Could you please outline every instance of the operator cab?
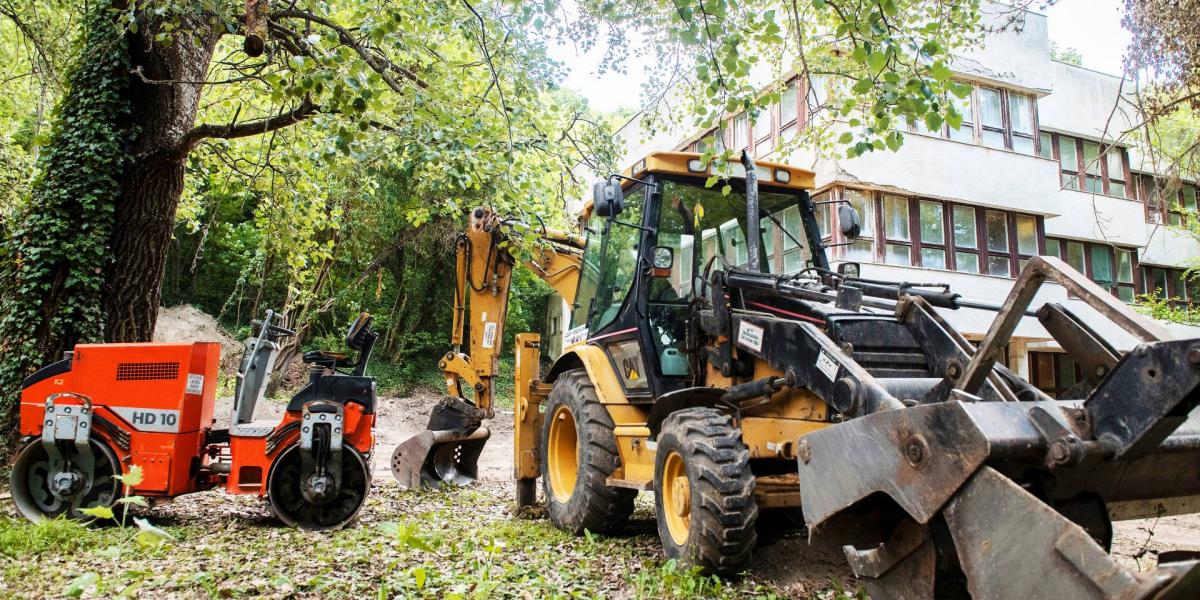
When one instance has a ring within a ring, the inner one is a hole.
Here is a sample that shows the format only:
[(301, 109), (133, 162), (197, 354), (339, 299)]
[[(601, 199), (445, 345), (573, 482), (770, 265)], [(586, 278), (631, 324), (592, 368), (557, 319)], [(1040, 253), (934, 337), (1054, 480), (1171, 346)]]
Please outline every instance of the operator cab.
[[(697, 153), (654, 152), (625, 172), (595, 185), (590, 210), (585, 209), (586, 249), (566, 343), (583, 339), (606, 350), (630, 401), (650, 400), (672, 390), (695, 385), (700, 363), (684, 346), (691, 303), (707, 291), (707, 282), (714, 271), (735, 268), (757, 268), (769, 273), (795, 273), (811, 267), (828, 271), (829, 265), (821, 240), (823, 232), (807, 190), (813, 188), (813, 172), (781, 164), (761, 163), (753, 166), (757, 181), (759, 243), (756, 264), (751, 265), (751, 244), (747, 237), (747, 187), (745, 166), (731, 164), (716, 185), (705, 186), (714, 169)], [(846, 215), (842, 223), (856, 223), (856, 215)], [(643, 356), (642, 348), (654, 348)]]

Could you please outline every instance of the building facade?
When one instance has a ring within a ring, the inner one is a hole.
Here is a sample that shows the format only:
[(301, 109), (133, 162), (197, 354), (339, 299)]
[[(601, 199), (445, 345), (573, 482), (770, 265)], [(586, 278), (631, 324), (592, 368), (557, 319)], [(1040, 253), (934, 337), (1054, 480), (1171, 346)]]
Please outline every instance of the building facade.
[[(732, 115), (718, 131), (661, 130), (645, 136), (635, 118), (618, 133), (629, 164), (655, 150), (702, 150), (714, 141), (736, 151), (746, 147), (758, 159), (793, 164), (816, 172), (815, 201), (847, 201), (864, 217), (862, 235), (851, 243), (841, 239), (829, 204), (817, 205), (832, 262), (859, 261), (864, 277), (900, 282), (944, 284), (968, 298), (999, 303), (1007, 296), (1020, 269), (1033, 255), (1057, 255), (1126, 303), (1140, 294), (1159, 294), (1185, 306), (1200, 305), (1200, 285), (1188, 284), (1183, 275), (1189, 261), (1200, 256), (1200, 244), (1171, 226), (1197, 216), (1197, 184), (1192, 180), (1168, 187), (1158, 179), (1146, 155), (1119, 134), (1139, 122), (1128, 96), (1131, 84), (1119, 77), (1052, 60), (1045, 16), (1028, 11), (1020, 26), (989, 34), (983, 46), (955, 60), (954, 78), (971, 86), (970, 96), (955, 102), (964, 119), (961, 129), (912, 127), (898, 152), (876, 151), (851, 159), (822, 158), (803, 148), (781, 154), (779, 146), (809, 126), (808, 114), (828, 83), (817, 80), (806, 90), (806, 77), (788, 80), (779, 101), (753, 122), (748, 114)], [(1064, 355), (1034, 317), (1023, 320), (1008, 349), (1008, 366), (1051, 393), (1066, 389), (1079, 377), (1078, 368)], [(1046, 284), (1034, 303), (1062, 302), (1121, 350), (1130, 350), (1137, 342), (1055, 284)], [(963, 309), (942, 314), (970, 339), (982, 338), (996, 313)], [(1180, 335), (1200, 335), (1200, 329), (1169, 324)]]

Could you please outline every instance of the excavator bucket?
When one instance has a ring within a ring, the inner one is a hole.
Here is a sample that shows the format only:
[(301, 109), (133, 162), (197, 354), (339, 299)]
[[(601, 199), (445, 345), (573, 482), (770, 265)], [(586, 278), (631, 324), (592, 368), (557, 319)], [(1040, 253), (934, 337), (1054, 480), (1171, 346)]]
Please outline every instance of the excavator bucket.
[(459, 398), (447, 396), (433, 408), (426, 430), (400, 444), (393, 453), (391, 463), (392, 473), (403, 489), (436, 488), (446, 484), (458, 486), (467, 485), (478, 478), (478, 458), (490, 435), (489, 429), (480, 425), (482, 416), (476, 407)]

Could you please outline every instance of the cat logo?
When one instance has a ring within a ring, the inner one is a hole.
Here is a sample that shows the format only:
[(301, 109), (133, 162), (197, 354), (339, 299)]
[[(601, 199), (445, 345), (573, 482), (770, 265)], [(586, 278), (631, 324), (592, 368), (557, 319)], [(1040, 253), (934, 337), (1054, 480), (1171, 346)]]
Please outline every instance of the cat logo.
[(627, 375), (627, 379), (631, 380), (637, 380), (638, 378), (638, 374), (636, 370), (631, 369)]

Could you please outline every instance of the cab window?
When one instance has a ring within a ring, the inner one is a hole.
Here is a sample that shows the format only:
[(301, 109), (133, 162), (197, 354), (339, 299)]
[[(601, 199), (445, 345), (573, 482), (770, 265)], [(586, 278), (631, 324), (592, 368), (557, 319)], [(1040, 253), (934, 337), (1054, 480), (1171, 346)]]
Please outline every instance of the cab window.
[(572, 328), (587, 324), (589, 332), (595, 332), (609, 325), (616, 317), (630, 290), (636, 274), (638, 247), (642, 230), (621, 223), (642, 224), (645, 189), (643, 185), (635, 185), (625, 192), (624, 209), (614, 222), (604, 217), (592, 216), (587, 225), (587, 239), (576, 305), (572, 314)]
[[(694, 290), (693, 278), (704, 274), (708, 268), (722, 269), (726, 266), (744, 267), (749, 264), (745, 229), (746, 207), (743, 193), (735, 190), (726, 196), (717, 188), (706, 188), (698, 184), (689, 185), (667, 180), (663, 186), (663, 204), (660, 215), (658, 245), (673, 246), (679, 273), (673, 267), (671, 281), (678, 282), (676, 290), (684, 298)], [(760, 218), (758, 224), (761, 232), (767, 272), (780, 274), (799, 272), (811, 262), (811, 251), (803, 224), (799, 194), (760, 191)]]

